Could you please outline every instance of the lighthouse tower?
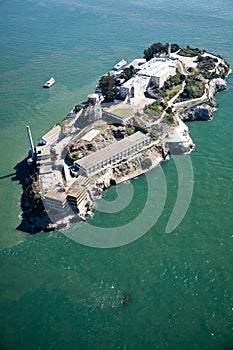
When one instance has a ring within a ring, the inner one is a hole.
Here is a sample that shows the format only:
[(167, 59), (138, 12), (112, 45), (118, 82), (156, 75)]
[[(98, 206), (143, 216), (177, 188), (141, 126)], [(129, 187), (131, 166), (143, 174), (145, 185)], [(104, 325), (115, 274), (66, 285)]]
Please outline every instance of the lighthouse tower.
[(29, 142), (30, 144), (30, 146), (31, 156), (33, 160), (35, 156), (35, 154), (34, 146), (31, 133), (30, 128), (29, 126), (26, 126), (28, 135)]
[(171, 57), (171, 43), (169, 43), (168, 48), (168, 53), (167, 53), (169, 60)]

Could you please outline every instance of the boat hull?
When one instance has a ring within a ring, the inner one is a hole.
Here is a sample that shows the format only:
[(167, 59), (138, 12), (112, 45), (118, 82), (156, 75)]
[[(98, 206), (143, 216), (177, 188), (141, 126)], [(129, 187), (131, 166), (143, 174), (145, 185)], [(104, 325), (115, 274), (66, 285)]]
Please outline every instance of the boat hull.
[(44, 88), (48, 88), (52, 87), (55, 83), (55, 80), (52, 76), (43, 86)]

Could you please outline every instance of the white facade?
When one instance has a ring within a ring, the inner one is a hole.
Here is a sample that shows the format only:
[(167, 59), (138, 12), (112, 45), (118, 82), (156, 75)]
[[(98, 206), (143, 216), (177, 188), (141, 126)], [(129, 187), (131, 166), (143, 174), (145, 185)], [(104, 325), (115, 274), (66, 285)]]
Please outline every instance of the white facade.
[(137, 75), (141, 75), (151, 77), (151, 82), (158, 87), (162, 87), (166, 80), (171, 76), (176, 74), (176, 63), (174, 60), (167, 58), (156, 58), (158, 57), (154, 58), (142, 65), (140, 70)]
[(120, 87), (120, 97), (125, 98), (127, 94), (131, 98), (139, 96), (145, 92), (149, 84), (155, 85), (156, 87), (161, 88), (169, 77), (176, 74), (176, 62), (174, 59), (164, 58), (158, 58), (156, 57), (138, 67), (138, 71), (135, 77), (133, 77), (124, 83)]
[(127, 94), (128, 94), (130, 98), (138, 97), (145, 92), (148, 86), (150, 81), (150, 77), (138, 76), (137, 76), (130, 79), (120, 86), (120, 94), (121, 98), (125, 98)]
[(176, 73), (176, 68), (171, 66), (169, 66), (162, 69), (159, 71), (158, 71), (156, 75), (151, 77), (151, 82), (159, 88), (161, 88), (169, 77), (175, 75)]
[(56, 192), (50, 192), (46, 194), (44, 198), (44, 203), (46, 210), (54, 210), (62, 212), (66, 209), (68, 205), (67, 201), (66, 196), (64, 193)]
[(99, 150), (81, 159), (74, 162), (78, 168), (81, 174), (85, 176), (91, 176), (101, 171), (107, 167), (111, 165), (120, 161), (121, 159), (126, 158), (140, 150), (150, 143), (150, 137), (139, 131), (125, 138)]

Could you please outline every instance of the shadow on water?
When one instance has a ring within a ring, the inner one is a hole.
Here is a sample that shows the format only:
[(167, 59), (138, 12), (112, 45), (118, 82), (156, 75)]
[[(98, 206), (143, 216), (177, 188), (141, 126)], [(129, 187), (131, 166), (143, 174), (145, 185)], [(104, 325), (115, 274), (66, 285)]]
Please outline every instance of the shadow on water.
[(15, 173), (13, 174), (12, 181), (16, 181), (22, 186), (21, 205), (22, 214), (21, 217), (22, 220), (20, 225), (16, 228), (18, 230), (32, 234), (43, 231), (46, 231), (51, 222), (44, 208), (43, 203), (40, 197), (35, 188), (34, 184), (37, 179), (37, 175), (36, 166), (34, 165), (29, 166), (26, 158), (14, 166)]
[(0, 177), (0, 180), (10, 177), (14, 176), (15, 175), (17, 174), (15, 172), (7, 175), (5, 175)]

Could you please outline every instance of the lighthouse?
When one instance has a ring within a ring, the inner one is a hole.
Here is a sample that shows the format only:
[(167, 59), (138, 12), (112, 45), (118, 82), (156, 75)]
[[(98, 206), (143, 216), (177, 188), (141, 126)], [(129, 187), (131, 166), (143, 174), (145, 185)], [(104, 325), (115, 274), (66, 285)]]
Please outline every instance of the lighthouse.
[(171, 57), (171, 43), (169, 43), (168, 48), (168, 53), (167, 53), (169, 60)]
[(35, 157), (35, 151), (33, 142), (31, 133), (30, 128), (29, 126), (26, 126), (27, 130), (28, 136), (30, 146), (31, 156), (33, 160)]

